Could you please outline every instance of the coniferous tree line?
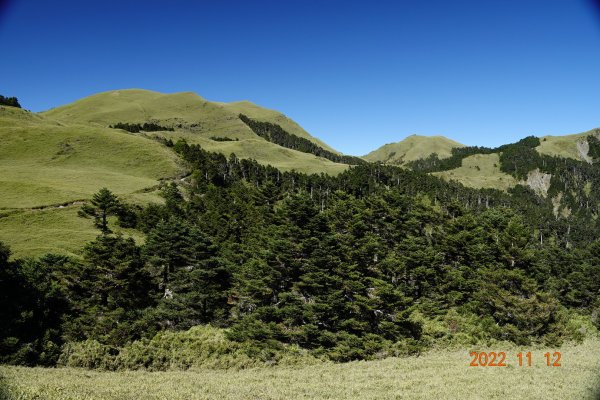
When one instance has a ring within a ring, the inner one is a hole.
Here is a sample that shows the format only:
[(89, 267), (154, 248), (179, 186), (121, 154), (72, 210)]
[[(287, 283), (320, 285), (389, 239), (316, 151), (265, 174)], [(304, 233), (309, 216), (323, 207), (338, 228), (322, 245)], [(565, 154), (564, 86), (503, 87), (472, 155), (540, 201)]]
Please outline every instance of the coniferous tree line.
[(151, 122), (146, 122), (142, 124), (138, 123), (124, 123), (120, 122), (109, 126), (110, 128), (117, 129), (122, 129), (132, 133), (137, 133), (142, 131), (146, 132), (163, 131), (174, 131), (174, 128), (162, 126), (158, 124)]
[(445, 171), (461, 167), (463, 158), (478, 154), (487, 154), (520, 151), (528, 149), (533, 149), (540, 144), (539, 139), (533, 136), (529, 136), (516, 143), (504, 145), (494, 148), (483, 147), (479, 146), (469, 146), (452, 148), (450, 157), (440, 159), (438, 154), (434, 153), (426, 158), (411, 161), (407, 165), (413, 170), (423, 172), (436, 172)]
[[(597, 136), (591, 135), (587, 136), (587, 141), (589, 146), (588, 155), (592, 160), (596, 162), (600, 160), (600, 141)], [(600, 134), (600, 129), (596, 129), (595, 131), (596, 135)]]
[[(575, 312), (598, 324), (600, 281), (600, 248), (597, 224), (574, 211), (570, 219), (555, 217), (552, 203), (520, 185), (509, 193), (492, 190), (477, 190), (414, 171), (376, 164), (357, 165), (335, 177), (287, 172), (249, 160), (207, 152), (199, 146), (166, 140), (194, 171), (183, 183), (163, 186), (164, 204), (132, 205), (123, 203), (107, 189), (100, 190), (80, 214), (94, 219), (100, 235), (83, 249), (81, 259), (50, 255), (34, 260), (9, 261), (9, 249), (0, 245), (0, 310), (3, 323), (0, 333), (0, 356), (3, 362), (52, 365), (60, 358), (83, 358), (70, 344), (83, 343), (93, 353), (115, 358), (136, 339), (139, 347), (161, 331), (181, 331), (202, 323), (228, 328), (228, 338), (246, 346), (249, 357), (274, 353), (291, 344), (339, 362), (416, 351), (444, 337), (467, 337), (470, 341), (507, 340), (520, 344), (542, 341), (554, 345), (582, 334), (568, 327)], [(111, 217), (121, 226), (137, 229), (147, 235), (143, 246), (110, 231)], [(144, 367), (143, 357), (132, 365)], [(514, 151), (518, 171), (521, 160)]]
[(10, 106), (13, 107), (22, 108), (18, 101), (19, 100), (15, 97), (7, 97), (0, 95), (0, 105)]
[(352, 165), (359, 165), (367, 163), (360, 158), (352, 156), (337, 154), (324, 149), (309, 140), (287, 132), (280, 125), (254, 120), (240, 113), (239, 118), (252, 129), (252, 131), (261, 137), (280, 146), (311, 154), (328, 159), (334, 162)]

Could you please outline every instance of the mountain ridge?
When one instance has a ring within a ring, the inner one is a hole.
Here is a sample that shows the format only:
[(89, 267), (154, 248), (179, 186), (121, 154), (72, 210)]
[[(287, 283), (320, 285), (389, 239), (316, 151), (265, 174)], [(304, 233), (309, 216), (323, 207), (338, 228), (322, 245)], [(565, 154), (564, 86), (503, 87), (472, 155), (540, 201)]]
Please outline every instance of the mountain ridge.
[(451, 149), (459, 147), (466, 147), (464, 145), (444, 136), (438, 135), (419, 135), (413, 134), (397, 142), (387, 143), (361, 157), (369, 162), (381, 162), (399, 165), (403, 165), (414, 160), (427, 157), (435, 153), (441, 158), (446, 158), (451, 156)]

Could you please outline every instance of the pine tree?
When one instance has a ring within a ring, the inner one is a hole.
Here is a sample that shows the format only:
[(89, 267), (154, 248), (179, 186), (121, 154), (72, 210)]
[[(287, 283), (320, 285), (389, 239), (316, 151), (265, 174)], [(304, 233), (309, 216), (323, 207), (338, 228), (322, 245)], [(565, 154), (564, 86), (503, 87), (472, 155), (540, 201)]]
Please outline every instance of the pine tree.
[(111, 191), (106, 188), (102, 188), (98, 193), (94, 194), (91, 201), (91, 205), (84, 204), (78, 214), (81, 217), (93, 217), (95, 226), (105, 235), (112, 232), (108, 226), (108, 216), (117, 214), (121, 208), (121, 204), (119, 200)]

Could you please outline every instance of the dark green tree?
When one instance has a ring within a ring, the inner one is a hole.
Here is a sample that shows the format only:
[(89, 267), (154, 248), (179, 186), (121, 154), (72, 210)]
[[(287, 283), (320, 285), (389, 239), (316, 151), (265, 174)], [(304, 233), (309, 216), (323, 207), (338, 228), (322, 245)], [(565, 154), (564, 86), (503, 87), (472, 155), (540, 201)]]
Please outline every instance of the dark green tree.
[(81, 217), (93, 217), (95, 226), (105, 235), (112, 232), (108, 225), (108, 217), (111, 215), (117, 215), (121, 208), (121, 204), (118, 198), (111, 191), (106, 188), (102, 188), (99, 192), (93, 195), (91, 202), (91, 204), (84, 204), (78, 214)]
[(132, 239), (120, 236), (101, 235), (84, 247), (83, 260), (70, 266), (73, 272), (68, 282), (69, 294), (75, 314), (64, 323), (65, 335), (69, 340), (95, 339), (107, 344), (120, 345), (143, 335), (148, 328), (144, 315), (145, 309), (153, 304), (155, 297), (153, 282), (142, 260), (140, 250)]

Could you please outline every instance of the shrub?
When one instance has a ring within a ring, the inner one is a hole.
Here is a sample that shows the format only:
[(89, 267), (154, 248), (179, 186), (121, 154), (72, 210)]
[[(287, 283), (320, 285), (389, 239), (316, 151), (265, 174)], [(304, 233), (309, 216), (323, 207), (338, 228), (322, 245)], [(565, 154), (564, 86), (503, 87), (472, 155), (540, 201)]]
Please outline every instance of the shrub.
[(118, 349), (103, 345), (93, 340), (64, 345), (59, 362), (62, 366), (119, 370), (133, 370), (144, 369), (152, 371), (183, 370), (194, 368), (227, 369), (231, 368), (238, 369), (276, 365), (293, 365), (319, 362), (318, 360), (296, 346), (284, 346), (274, 348), (251, 342), (238, 343), (227, 339), (225, 330), (208, 326), (196, 326), (186, 331), (161, 331), (151, 339), (142, 339)]

